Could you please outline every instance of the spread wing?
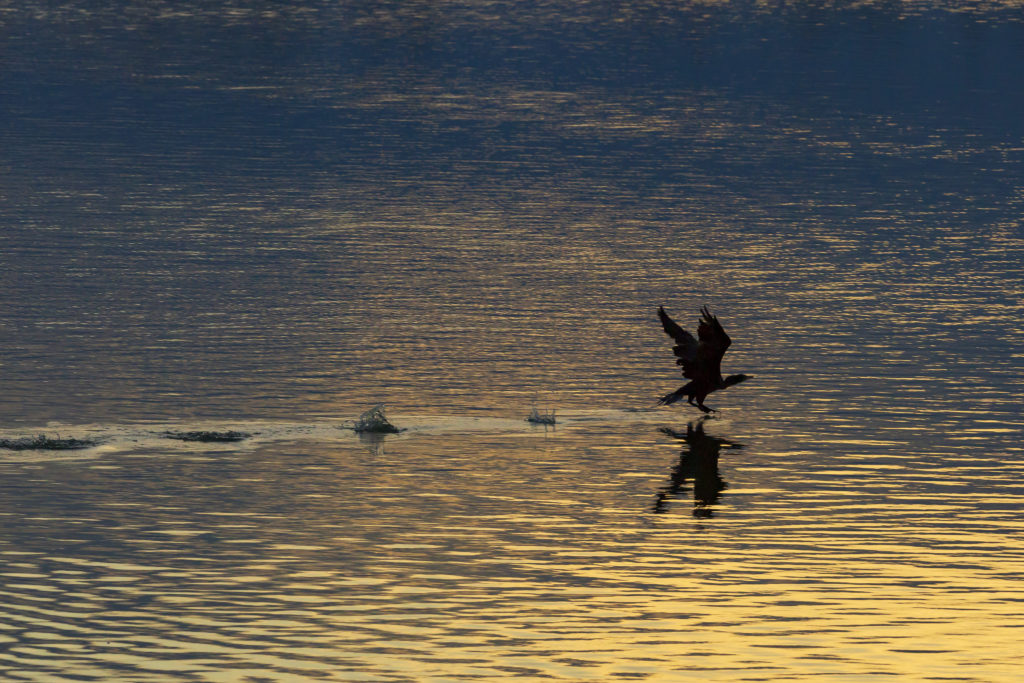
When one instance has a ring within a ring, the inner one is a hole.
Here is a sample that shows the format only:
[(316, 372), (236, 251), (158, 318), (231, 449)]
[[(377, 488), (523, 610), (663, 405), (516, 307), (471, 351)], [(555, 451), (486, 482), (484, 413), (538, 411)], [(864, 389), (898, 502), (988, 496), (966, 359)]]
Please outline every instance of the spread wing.
[(685, 368), (686, 364), (692, 363), (697, 357), (698, 342), (691, 334), (676, 323), (665, 311), (663, 307), (659, 307), (658, 312), (659, 318), (666, 333), (675, 340), (676, 344), (672, 349), (677, 359), (677, 364), (684, 366), (684, 376), (687, 376)]
[(701, 310), (702, 318), (699, 324), (696, 339), (667, 315), (663, 307), (659, 307), (658, 314), (666, 333), (676, 341), (673, 351), (677, 358), (677, 364), (682, 366), (683, 377), (692, 379), (711, 379), (716, 380), (721, 376), (720, 366), (722, 358), (731, 342), (717, 318), (704, 306)]

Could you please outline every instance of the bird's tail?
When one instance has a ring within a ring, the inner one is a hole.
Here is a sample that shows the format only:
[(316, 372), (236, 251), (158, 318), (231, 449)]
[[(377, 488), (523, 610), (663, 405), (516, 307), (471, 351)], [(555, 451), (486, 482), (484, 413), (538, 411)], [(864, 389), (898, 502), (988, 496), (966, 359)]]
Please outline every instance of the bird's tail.
[(658, 405), (669, 405), (678, 401), (685, 397), (690, 396), (690, 388), (692, 383), (688, 383), (675, 391), (664, 396), (659, 399)]

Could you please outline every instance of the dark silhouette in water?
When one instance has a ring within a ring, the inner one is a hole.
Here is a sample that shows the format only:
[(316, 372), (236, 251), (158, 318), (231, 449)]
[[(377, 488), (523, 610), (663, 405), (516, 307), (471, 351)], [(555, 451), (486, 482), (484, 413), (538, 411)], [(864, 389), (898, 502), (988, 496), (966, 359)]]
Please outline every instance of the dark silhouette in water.
[(744, 446), (725, 439), (706, 435), (703, 425), (704, 417), (694, 423), (687, 424), (687, 432), (683, 433), (667, 428), (660, 429), (663, 433), (686, 442), (686, 447), (681, 453), (679, 461), (671, 473), (671, 483), (658, 493), (654, 506), (654, 512), (665, 512), (670, 499), (687, 490), (686, 484), (688, 479), (692, 479), (694, 503), (693, 516), (698, 517), (711, 517), (713, 513), (712, 507), (718, 500), (727, 483), (721, 476), (718, 468), (719, 454), (722, 447), (739, 448)]
[(667, 315), (663, 307), (659, 307), (658, 314), (665, 331), (676, 343), (673, 350), (677, 358), (677, 364), (682, 366), (683, 377), (692, 380), (675, 391), (660, 398), (658, 405), (668, 405), (687, 397), (689, 403), (708, 413), (713, 411), (703, 403), (707, 395), (715, 391), (724, 389), (749, 379), (748, 375), (738, 374), (723, 378), (721, 372), (721, 360), (732, 341), (716, 318), (705, 305), (701, 310), (702, 318), (699, 323), (696, 339)]

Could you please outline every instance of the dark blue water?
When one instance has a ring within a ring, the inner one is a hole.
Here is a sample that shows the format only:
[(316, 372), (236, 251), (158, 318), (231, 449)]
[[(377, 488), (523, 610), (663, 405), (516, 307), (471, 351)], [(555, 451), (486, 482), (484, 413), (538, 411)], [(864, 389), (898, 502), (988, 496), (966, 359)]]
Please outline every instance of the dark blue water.
[[(1024, 264), (1024, 12), (1008, 3), (869, 3), (846, 9), (824, 4), (510, 2), (20, 4), (0, 11), (0, 372), (0, 437), (94, 437), (99, 445), (82, 451), (0, 450), (1, 677), (58, 680), (497, 680), (511, 674), (550, 680), (772, 680), (1013, 679), (1020, 667), (1022, 367)], [(720, 413), (702, 423), (691, 408), (649, 409), (681, 380), (654, 312), (661, 304), (692, 330), (699, 305), (710, 304), (734, 340), (722, 368), (755, 378), (707, 400)], [(381, 401), (405, 433), (362, 441), (338, 426)], [(240, 444), (188, 444), (164, 438), (164, 430), (239, 429), (254, 435)], [(559, 411), (556, 429), (532, 428), (522, 420), (533, 406)]]

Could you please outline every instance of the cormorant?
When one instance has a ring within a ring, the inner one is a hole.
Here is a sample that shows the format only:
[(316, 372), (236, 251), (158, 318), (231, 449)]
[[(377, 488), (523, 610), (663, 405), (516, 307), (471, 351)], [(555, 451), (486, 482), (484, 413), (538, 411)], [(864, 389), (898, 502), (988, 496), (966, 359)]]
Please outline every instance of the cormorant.
[(707, 414), (713, 411), (703, 403), (708, 394), (732, 386), (748, 379), (748, 375), (736, 374), (723, 378), (720, 367), (721, 361), (731, 342), (717, 318), (710, 313), (706, 305), (701, 310), (702, 318), (699, 323), (696, 339), (668, 316), (663, 307), (659, 307), (658, 314), (665, 331), (676, 343), (673, 350), (677, 358), (677, 364), (682, 366), (682, 373), (690, 382), (660, 399), (657, 405), (668, 405), (686, 397), (691, 405), (695, 405)]

